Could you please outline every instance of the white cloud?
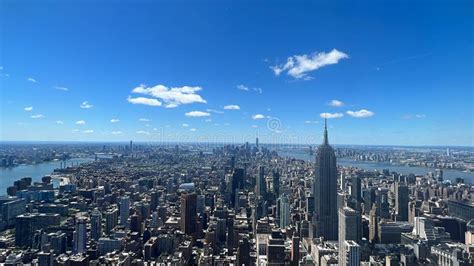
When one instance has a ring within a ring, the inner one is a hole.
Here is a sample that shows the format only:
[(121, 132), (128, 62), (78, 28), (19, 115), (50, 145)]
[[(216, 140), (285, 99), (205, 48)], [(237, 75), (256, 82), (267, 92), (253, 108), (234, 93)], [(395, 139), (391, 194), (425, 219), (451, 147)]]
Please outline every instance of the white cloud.
[(223, 109), (228, 110), (240, 110), (240, 106), (238, 105), (227, 105), (223, 107), (225, 108)]
[(141, 130), (135, 132), (138, 134), (149, 135), (150, 135), (150, 132)]
[(31, 106), (27, 106), (29, 107), (25, 107), (24, 110), (28, 112), (32, 111), (33, 109), (33, 107)]
[(165, 107), (166, 108), (170, 109), (168, 108), (174, 108), (178, 107), (178, 104), (172, 103), (168, 103), (170, 104), (166, 104)]
[(186, 116), (191, 117), (203, 117), (210, 116), (210, 113), (206, 112), (198, 111), (193, 111), (185, 113)]
[(138, 121), (143, 122), (149, 122), (152, 120), (145, 118), (139, 118)]
[(307, 120), (303, 122), (306, 124), (318, 124), (319, 122), (320, 121)]
[(29, 77), (28, 79), (27, 77), (27, 81), (34, 83), (38, 83), (36, 82), (38, 81), (33, 78)]
[(89, 109), (93, 107), (94, 106), (87, 101), (83, 101), (80, 106), (80, 108), (87, 109)]
[(286, 71), (288, 75), (289, 75), (296, 79), (310, 79), (307, 73), (318, 69), (327, 65), (337, 64), (339, 60), (349, 58), (348, 55), (335, 49), (328, 53), (322, 52), (318, 53), (314, 53), (310, 55), (295, 55), (288, 58), (286, 63), (281, 65), (272, 66), (270, 67), (273, 71), (276, 76), (278, 76), (282, 73)]
[(139, 97), (133, 98), (129, 96), (127, 99), (127, 101), (133, 104), (140, 104), (152, 106), (161, 106), (162, 104), (161, 102), (156, 99), (143, 97)]
[(42, 114), (35, 114), (37, 115), (32, 115), (31, 118), (36, 119), (42, 118), (46, 117)]
[(115, 135), (119, 135), (124, 133), (121, 131), (112, 131), (111, 134)]
[(358, 111), (349, 111), (345, 112), (349, 115), (356, 118), (365, 118), (370, 117), (374, 115), (374, 112), (363, 109), (362, 109)]
[(237, 84), (237, 89), (245, 91), (249, 91), (249, 88), (247, 86), (240, 84), (238, 86)]
[(342, 113), (321, 113), (320, 116), (322, 118), (332, 119), (333, 118), (340, 118), (344, 116)]
[(87, 123), (83, 120), (79, 120), (75, 122), (75, 124), (80, 125), (84, 125)]
[(119, 119), (115, 118), (114, 118), (109, 121), (112, 123), (116, 123), (120, 121)]
[(258, 128), (258, 126), (257, 125), (253, 125), (250, 127), (254, 128)]
[(193, 132), (198, 130), (194, 129), (196, 128), (191, 128), (190, 131), (194, 131)]
[(251, 88), (248, 87), (248, 86), (241, 84), (239, 85), (238, 85), (235, 87), (239, 90), (246, 91), (250, 91), (250, 90), (254, 91), (258, 93), (262, 93), (263, 91), (262, 89), (257, 87)]
[[(191, 87), (192, 86), (175, 87), (169, 88), (163, 85), (157, 85), (153, 87), (147, 87), (144, 85), (140, 85), (132, 90), (132, 93), (148, 95), (156, 98), (154, 102), (155, 106), (160, 106), (156, 103), (161, 102), (156, 99), (162, 100), (165, 104), (165, 108), (173, 108), (177, 107), (182, 104), (203, 103), (208, 103), (197, 93), (203, 89), (197, 86)], [(152, 100), (151, 98), (147, 98), (139, 97), (139, 98)], [(129, 97), (129, 103), (131, 99), (138, 99)]]
[(422, 118), (426, 118), (426, 115), (424, 114), (405, 114), (407, 115), (403, 115), (402, 118), (403, 119), (407, 120), (415, 118), (422, 119)]
[(60, 120), (58, 120), (57, 119), (56, 124), (64, 124), (64, 122)]
[(81, 131), (86, 134), (90, 134), (94, 132), (94, 130), (83, 130), (85, 131)]
[(55, 86), (54, 88), (58, 90), (66, 91), (70, 90), (68, 88), (60, 86)]
[(331, 100), (328, 104), (329, 106), (336, 107), (340, 107), (344, 106), (344, 102), (334, 99), (335, 100)]
[(184, 123), (183, 122), (182, 127), (189, 127), (189, 124)]
[(224, 112), (219, 110), (211, 109), (206, 109), (207, 112), (218, 113), (219, 114), (223, 114)]
[(266, 117), (264, 115), (260, 114), (256, 114), (252, 116), (252, 119), (255, 120), (263, 119)]

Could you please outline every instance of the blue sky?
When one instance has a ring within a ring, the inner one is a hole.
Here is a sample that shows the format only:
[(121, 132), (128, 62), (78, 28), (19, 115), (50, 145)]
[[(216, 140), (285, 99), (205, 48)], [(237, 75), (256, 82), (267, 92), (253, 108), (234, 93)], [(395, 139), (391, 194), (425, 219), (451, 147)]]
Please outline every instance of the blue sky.
[(444, 145), (473, 145), (473, 1), (405, 1), (377, 3), (373, 2), (347, 2), (338, 5), (321, 0), (319, 4), (298, 1), (284, 2), (237, 1), (189, 2), (115, 1), (111, 2), (73, 1), (2, 1), (0, 5), (0, 67), (1, 109), (0, 140), (18, 140), (119, 141), (132, 139), (138, 141), (253, 141), (257, 132), (262, 142), (320, 143), (323, 125), (322, 117), (327, 112), (331, 143), (348, 144)]

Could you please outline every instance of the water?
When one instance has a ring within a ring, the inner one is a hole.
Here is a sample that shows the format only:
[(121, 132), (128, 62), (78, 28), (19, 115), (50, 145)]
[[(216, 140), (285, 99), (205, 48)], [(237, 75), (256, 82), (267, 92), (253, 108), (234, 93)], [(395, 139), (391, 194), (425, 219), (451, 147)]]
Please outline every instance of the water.
[[(420, 175), (424, 175), (430, 172), (434, 172), (436, 168), (420, 167), (412, 167), (404, 165), (396, 165), (385, 162), (372, 162), (356, 161), (351, 159), (339, 158), (337, 160), (338, 165), (347, 166), (351, 166), (360, 168), (369, 171), (388, 169), (391, 171), (406, 175), (411, 174)], [(474, 182), (474, 173), (462, 172), (464, 171), (449, 169), (443, 169), (443, 175), (445, 180), (450, 180), (454, 182), (457, 177), (463, 178), (466, 183), (473, 184)], [(278, 151), (279, 156), (288, 157), (298, 159), (315, 161), (314, 154), (312, 157), (309, 153), (302, 151)]]
[[(24, 177), (32, 177), (33, 182), (40, 181), (43, 176), (51, 174), (55, 169), (60, 167), (60, 161), (54, 161), (50, 162), (46, 162), (37, 164), (27, 165), (20, 165), (15, 167), (9, 168), (0, 168), (0, 195), (6, 195), (6, 189), (10, 186), (12, 186), (14, 181), (18, 180)], [(69, 166), (83, 163), (93, 161), (95, 158), (73, 158), (66, 161), (66, 165)]]

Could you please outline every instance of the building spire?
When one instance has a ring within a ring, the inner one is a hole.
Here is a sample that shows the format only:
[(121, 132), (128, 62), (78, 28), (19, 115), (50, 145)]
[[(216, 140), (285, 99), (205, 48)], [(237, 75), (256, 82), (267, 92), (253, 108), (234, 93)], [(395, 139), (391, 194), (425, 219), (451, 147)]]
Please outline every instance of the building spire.
[(324, 139), (323, 144), (328, 145), (328, 139), (327, 124), (327, 117), (325, 117), (325, 122), (324, 135)]

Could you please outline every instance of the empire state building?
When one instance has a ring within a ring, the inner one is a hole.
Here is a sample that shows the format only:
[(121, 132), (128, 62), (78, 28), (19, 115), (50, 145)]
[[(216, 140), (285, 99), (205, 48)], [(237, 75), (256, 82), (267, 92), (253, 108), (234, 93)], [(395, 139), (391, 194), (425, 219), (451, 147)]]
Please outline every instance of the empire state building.
[(314, 208), (313, 223), (314, 237), (323, 237), (327, 240), (338, 240), (338, 224), (337, 201), (337, 177), (336, 158), (334, 150), (329, 144), (328, 141), (327, 122), (325, 121), (324, 137), (323, 144), (319, 146), (316, 156), (316, 161), (315, 176), (313, 185), (314, 201)]

